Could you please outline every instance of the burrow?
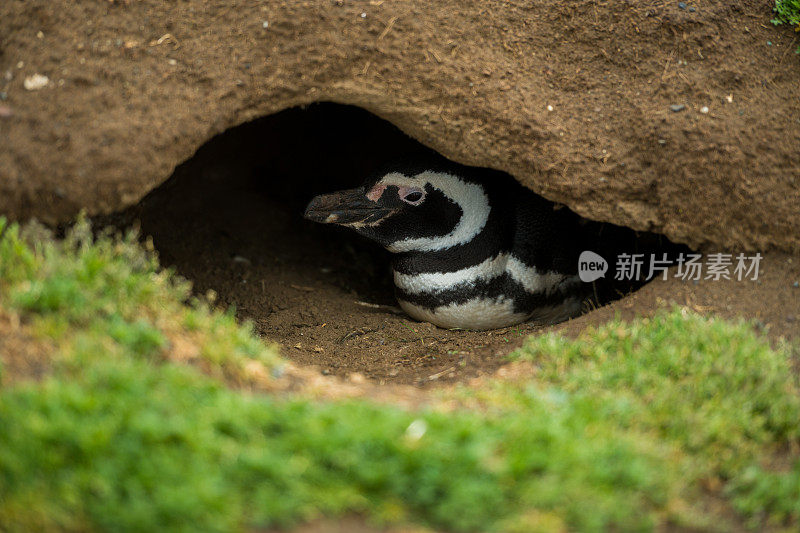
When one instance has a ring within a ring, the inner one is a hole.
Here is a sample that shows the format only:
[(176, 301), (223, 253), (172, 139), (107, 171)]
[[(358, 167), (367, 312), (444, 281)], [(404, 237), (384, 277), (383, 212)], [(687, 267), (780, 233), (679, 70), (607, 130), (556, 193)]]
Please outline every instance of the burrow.
[(467, 379), (492, 372), (506, 362), (506, 355), (521, 344), (526, 335), (548, 329), (529, 324), (491, 331), (451, 331), (411, 320), (396, 307), (387, 251), (347, 230), (303, 220), (304, 205), (316, 194), (358, 186), (367, 174), (398, 155), (433, 153), (390, 123), (358, 107), (329, 103), (319, 103), (287, 110), (233, 127), (203, 144), (192, 157), (176, 168), (172, 176), (134, 207), (111, 218), (117, 224), (139, 224), (143, 236), (151, 237), (162, 262), (193, 282), (195, 292), (212, 296), (221, 308), (234, 308), (239, 319), (251, 321), (260, 336), (280, 344), (283, 355), (298, 363), (317, 366), (323, 374), (346, 375), (358, 373), (382, 383), (393, 382), (421, 385)]

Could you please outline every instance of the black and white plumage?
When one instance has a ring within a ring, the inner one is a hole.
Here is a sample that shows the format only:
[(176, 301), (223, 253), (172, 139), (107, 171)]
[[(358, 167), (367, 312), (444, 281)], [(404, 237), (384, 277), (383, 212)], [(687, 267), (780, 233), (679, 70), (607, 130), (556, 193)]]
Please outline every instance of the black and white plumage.
[(587, 231), (582, 219), (567, 209), (561, 209), (522, 186), (507, 174), (493, 170), (463, 166), (445, 161), (396, 164), (371, 178), (361, 187), (315, 197), (307, 207), (305, 217), (314, 221), (348, 227), (382, 245), (393, 254), (392, 267), (398, 302), (411, 317), (447, 328), (489, 329), (503, 327), (531, 320), (544, 325), (561, 321), (580, 313), (582, 303), (591, 292), (593, 286), (581, 282), (577, 274), (579, 254), (587, 245)]

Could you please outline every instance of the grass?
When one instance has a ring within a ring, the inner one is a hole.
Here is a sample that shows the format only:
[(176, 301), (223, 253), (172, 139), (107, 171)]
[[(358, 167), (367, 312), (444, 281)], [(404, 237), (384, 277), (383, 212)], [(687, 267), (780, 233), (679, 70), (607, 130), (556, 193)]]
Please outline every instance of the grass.
[(766, 465), (783, 450), (797, 447), (800, 442), (800, 390), (796, 373), (791, 368), (788, 348), (774, 352), (766, 340), (757, 336), (748, 324), (736, 324), (676, 310), (631, 323), (613, 322), (598, 328), (588, 328), (574, 341), (551, 334), (530, 339), (516, 357), (534, 361), (540, 366), (540, 378), (565, 393), (594, 399), (616, 424), (652, 434), (660, 441), (673, 444), (684, 456), (685, 475), (706, 486), (717, 487), (754, 526), (763, 520), (778, 524), (798, 521), (800, 517), (800, 461), (784, 472), (770, 472)]
[(139, 245), (133, 233), (123, 236), (101, 235), (95, 238), (87, 221), (82, 219), (68, 231), (64, 239), (55, 241), (42, 227), (30, 225), (24, 229), (0, 219), (0, 293), (4, 306), (27, 317), (33, 329), (60, 346), (55, 362), (67, 364), (76, 360), (75, 354), (95, 351), (119, 358), (134, 357), (157, 361), (172, 357), (190, 361), (207, 371), (234, 382), (247, 382), (246, 364), (255, 362), (269, 369), (281, 363), (277, 353), (254, 336), (250, 324), (238, 325), (232, 312), (222, 313), (211, 309), (207, 302), (191, 295), (190, 285), (167, 270), (160, 270), (155, 254)]
[[(658, 509), (669, 500), (673, 477), (663, 472), (665, 451), (612, 428), (587, 437), (585, 427), (598, 421), (586, 407), (567, 405), (544, 416), (535, 413), (553, 407), (547, 399), (528, 398), (526, 407), (500, 420), (471, 413), (412, 413), (362, 402), (312, 403), (300, 399), (281, 401), (234, 392), (188, 368), (171, 365), (156, 367), (134, 359), (125, 362), (89, 364), (80, 376), (18, 387), (0, 394), (0, 417), (6, 430), (0, 434), (0, 480), (6, 491), (0, 502), (0, 522), (15, 530), (189, 530), (220, 531), (291, 524), (321, 515), (363, 513), (378, 521), (415, 521), (454, 531), (485, 531), (501, 528), (527, 531), (543, 522), (597, 531), (611, 525), (627, 530), (650, 528), (657, 520)], [(534, 521), (523, 512), (539, 509)]]
[[(773, 10), (776, 15), (772, 20), (773, 25), (778, 25), (787, 24), (785, 25), (795, 26), (795, 31), (800, 31), (800, 0), (776, 0)], [(797, 47), (796, 53), (800, 54), (800, 46)]]
[[(86, 222), (80, 222), (60, 242), (32, 225), (23, 229), (0, 220), (0, 309), (17, 315), (40, 338), (53, 341), (52, 368), (42, 381), (17, 381), (0, 389), (0, 524), (8, 531), (162, 530), (225, 531), (291, 526), (314, 518), (360, 514), (375, 523), (415, 523), (450, 531), (644, 531), (668, 524), (724, 529), (729, 519), (753, 526), (796, 527), (800, 518), (800, 467), (795, 450), (800, 440), (800, 384), (789, 366), (789, 347), (772, 348), (749, 327), (676, 310), (629, 323), (613, 322), (570, 341), (552, 334), (530, 339), (513, 357), (535, 363), (537, 376), (440, 393), (442, 404), (459, 406), (451, 410), (410, 411), (363, 401), (316, 402), (302, 397), (275, 398), (228, 386), (247, 382), (247, 367), (254, 362), (269, 370), (282, 364), (277, 354), (232, 317), (191, 296), (188, 285), (159, 267), (152, 253), (139, 247), (134, 235), (93, 237)], [(720, 514), (704, 505), (711, 498), (733, 506), (740, 515)]]

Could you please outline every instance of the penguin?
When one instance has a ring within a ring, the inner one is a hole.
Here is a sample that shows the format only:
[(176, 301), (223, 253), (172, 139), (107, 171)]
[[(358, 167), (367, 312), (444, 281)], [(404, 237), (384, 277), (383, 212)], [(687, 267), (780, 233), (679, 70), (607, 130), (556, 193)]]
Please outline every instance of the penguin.
[(581, 282), (578, 273), (578, 258), (600, 230), (570, 210), (547, 200), (521, 185), (507, 173), (491, 169), (465, 166), (446, 160), (398, 161), (373, 174), (359, 187), (316, 196), (307, 205), (304, 217), (315, 222), (346, 227), (380, 244), (392, 254), (391, 268), (399, 306), (412, 318), (450, 329), (488, 330), (528, 322), (544, 325), (560, 322), (580, 314), (597, 289), (592, 284)]

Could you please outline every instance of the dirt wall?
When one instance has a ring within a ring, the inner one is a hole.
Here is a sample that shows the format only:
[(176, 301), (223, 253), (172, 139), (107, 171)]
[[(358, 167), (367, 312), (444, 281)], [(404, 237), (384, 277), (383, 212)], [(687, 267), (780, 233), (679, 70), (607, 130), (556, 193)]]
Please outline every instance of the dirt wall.
[(0, 212), (16, 218), (38, 217), (50, 222), (63, 221), (83, 207), (91, 213), (110, 212), (133, 204), (164, 180), (206, 140), (232, 126), (299, 104), (325, 100), (360, 106), (394, 123), (409, 135), (459, 162), (504, 169), (541, 195), (566, 204), (584, 216), (657, 232), (696, 247), (800, 251), (800, 58), (795, 53), (797, 33), (770, 26), (770, 2), (633, 2), (329, 0), (314, 2), (35, 0), (0, 1)]

